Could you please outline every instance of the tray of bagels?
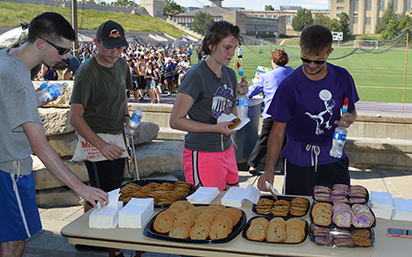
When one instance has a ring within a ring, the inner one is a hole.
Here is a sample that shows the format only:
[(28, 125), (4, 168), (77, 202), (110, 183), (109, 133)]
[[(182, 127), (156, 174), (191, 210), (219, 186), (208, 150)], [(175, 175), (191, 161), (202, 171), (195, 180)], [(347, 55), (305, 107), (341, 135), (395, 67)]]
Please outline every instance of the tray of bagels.
[(361, 248), (375, 246), (375, 238), (373, 229), (376, 225), (376, 218), (373, 212), (367, 205), (369, 194), (365, 187), (358, 185), (352, 186), (340, 184), (330, 185), (318, 185), (314, 187), (313, 194), (314, 200), (310, 210), (310, 216), (311, 222), (309, 234), (310, 241), (316, 245), (331, 247), (345, 247), (354, 248), (359, 247)]

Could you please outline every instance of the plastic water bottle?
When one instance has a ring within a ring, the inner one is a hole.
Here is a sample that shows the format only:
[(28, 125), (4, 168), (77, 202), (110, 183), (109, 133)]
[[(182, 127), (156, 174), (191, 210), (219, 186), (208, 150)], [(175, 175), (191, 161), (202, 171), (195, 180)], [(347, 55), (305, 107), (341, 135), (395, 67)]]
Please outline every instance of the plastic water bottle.
[(341, 158), (343, 153), (343, 148), (346, 141), (347, 133), (347, 129), (341, 126), (337, 126), (339, 127), (336, 127), (333, 138), (333, 142), (332, 147), (330, 151), (330, 156), (334, 157), (335, 158)]
[(138, 107), (138, 109), (134, 111), (129, 121), (128, 128), (126, 129), (126, 133), (130, 135), (134, 135), (136, 130), (140, 123), (143, 115), (142, 111), (142, 107)]
[(43, 102), (47, 101), (48, 99), (53, 100), (54, 100), (63, 93), (65, 89), (65, 88), (69, 85), (65, 82), (61, 83), (53, 83), (52, 85), (48, 86), (37, 93), (38, 105), (39, 106), (41, 106)]
[(241, 118), (247, 118), (248, 116), (248, 97), (245, 95), (241, 94), (240, 96), (239, 94), (236, 100), (236, 102), (238, 117)]
[(46, 88), (48, 85), (48, 83), (47, 82), (43, 82), (39, 87), (42, 89)]

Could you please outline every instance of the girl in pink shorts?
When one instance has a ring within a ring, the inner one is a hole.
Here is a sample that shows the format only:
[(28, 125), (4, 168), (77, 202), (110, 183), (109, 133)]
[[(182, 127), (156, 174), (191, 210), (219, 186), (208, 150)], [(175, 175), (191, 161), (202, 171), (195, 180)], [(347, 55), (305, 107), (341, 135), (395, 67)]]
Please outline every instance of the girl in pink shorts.
[(170, 119), (170, 128), (186, 131), (183, 160), (186, 181), (193, 184), (196, 188), (200, 186), (209, 187), (217, 187), (221, 190), (225, 190), (228, 185), (236, 185), (239, 179), (235, 156), (230, 136), (237, 132), (226, 127), (232, 122), (217, 123), (217, 119), (223, 114), (228, 114), (232, 113), (237, 116), (236, 107), (236, 98), (238, 94), (247, 94), (248, 86), (244, 77), (239, 84), (234, 71), (228, 67), (237, 47), (242, 40), (239, 28), (226, 21), (213, 22), (209, 27), (208, 31), (202, 42), (202, 51), (209, 56), (204, 60), (191, 67), (184, 77), (178, 91)]

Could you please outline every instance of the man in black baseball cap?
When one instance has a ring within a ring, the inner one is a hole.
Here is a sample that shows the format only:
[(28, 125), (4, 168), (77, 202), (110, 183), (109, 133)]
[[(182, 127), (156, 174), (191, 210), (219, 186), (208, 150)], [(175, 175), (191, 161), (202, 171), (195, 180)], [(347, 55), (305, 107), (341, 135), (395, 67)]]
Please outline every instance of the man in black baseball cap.
[[(98, 47), (98, 52), (80, 66), (76, 73), (71, 99), (70, 123), (81, 136), (91, 144), (97, 148), (106, 160), (84, 160), (88, 172), (90, 184), (107, 192), (120, 187), (123, 179), (123, 172), (125, 165), (126, 149), (101, 138), (99, 134), (114, 135), (122, 135), (124, 128), (124, 124), (128, 124), (130, 117), (126, 97), (126, 89), (132, 89), (132, 81), (129, 67), (126, 61), (120, 56), (128, 45), (124, 33), (124, 29), (116, 22), (109, 20), (99, 26), (93, 43)], [(117, 257), (123, 257), (122, 249), (108, 249)], [(85, 202), (85, 212), (91, 208), (90, 203)]]
[(99, 26), (96, 33), (96, 39), (102, 42), (103, 46), (107, 48), (114, 48), (122, 46), (127, 47), (128, 47), (128, 44), (126, 40), (123, 27), (119, 24), (111, 20), (109, 20)]

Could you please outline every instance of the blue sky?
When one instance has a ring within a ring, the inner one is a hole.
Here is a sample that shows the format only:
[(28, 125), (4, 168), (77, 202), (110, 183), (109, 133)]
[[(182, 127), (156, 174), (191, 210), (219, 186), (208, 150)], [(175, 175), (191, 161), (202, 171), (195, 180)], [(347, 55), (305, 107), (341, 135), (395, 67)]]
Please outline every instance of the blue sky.
[[(243, 7), (248, 10), (251, 9), (257, 11), (263, 11), (265, 5), (273, 5), (271, 6), (278, 10), (280, 5), (294, 5), (301, 6), (308, 9), (328, 9), (329, 0), (313, 0), (309, 1), (299, 0), (276, 0), (278, 1), (270, 0), (260, 0), (258, 5), (254, 3), (256, 2), (249, 0), (225, 0), (221, 3), (223, 7)], [(198, 7), (202, 7), (202, 5), (210, 5), (210, 1), (206, 0), (174, 0), (176, 3), (185, 7), (191, 6)], [(113, 2), (113, 0), (105, 0), (106, 3)], [(140, 0), (135, 0), (135, 3), (140, 4)], [(99, 0), (95, 0), (96, 3)]]

